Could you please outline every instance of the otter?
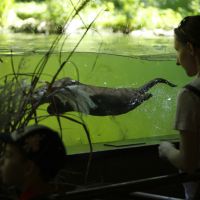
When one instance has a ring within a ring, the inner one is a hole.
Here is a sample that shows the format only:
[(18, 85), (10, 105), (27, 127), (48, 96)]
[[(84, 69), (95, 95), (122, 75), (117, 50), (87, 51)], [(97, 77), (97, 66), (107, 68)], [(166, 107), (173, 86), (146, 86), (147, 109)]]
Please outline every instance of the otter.
[(34, 93), (32, 98), (33, 102), (38, 102), (41, 106), (41, 104), (48, 103), (47, 112), (52, 115), (57, 115), (73, 111), (79, 112), (90, 115), (99, 116), (118, 115), (126, 113), (134, 109), (145, 101), (152, 97), (152, 93), (147, 93), (149, 89), (159, 83), (163, 83), (175, 88), (176, 85), (163, 78), (156, 78), (148, 82), (142, 86), (138, 88), (113, 88), (96, 86), (84, 84), (70, 78), (66, 77), (55, 81), (52, 85), (46, 84), (36, 89)]

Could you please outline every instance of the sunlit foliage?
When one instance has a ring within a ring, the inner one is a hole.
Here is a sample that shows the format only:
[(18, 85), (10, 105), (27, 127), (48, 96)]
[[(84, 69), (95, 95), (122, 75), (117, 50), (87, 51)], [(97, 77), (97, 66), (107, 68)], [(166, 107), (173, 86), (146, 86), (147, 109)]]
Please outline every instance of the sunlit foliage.
[[(171, 29), (179, 22), (181, 18), (187, 15), (200, 14), (200, 9), (199, 4), (200, 0), (134, 0), (58, 0), (15, 0), (16, 3), (14, 8), (17, 18), (21, 20), (32, 19), (33, 22), (30, 28), (25, 24), (22, 29), (14, 26), (14, 31), (23, 31), (38, 32), (59, 33), (61, 27), (65, 26), (68, 20), (69, 13), (76, 12), (75, 10), (79, 8), (82, 4), (85, 8), (79, 18), (79, 22), (81, 22), (80, 17), (87, 23), (87, 19), (91, 19), (91, 17), (98, 13), (98, 9), (104, 9), (105, 11), (97, 20), (93, 26), (97, 27), (108, 28), (115, 32), (119, 31), (127, 34), (134, 30), (143, 28), (150, 29), (160, 28), (163, 29)], [(6, 25), (6, 18), (10, 6), (14, 0), (0, 0), (0, 26)], [(85, 26), (83, 23), (79, 23), (79, 28), (83, 28)]]
[(7, 20), (7, 16), (9, 12), (11, 7), (13, 6), (14, 0), (0, 0), (0, 26), (4, 26), (6, 24)]

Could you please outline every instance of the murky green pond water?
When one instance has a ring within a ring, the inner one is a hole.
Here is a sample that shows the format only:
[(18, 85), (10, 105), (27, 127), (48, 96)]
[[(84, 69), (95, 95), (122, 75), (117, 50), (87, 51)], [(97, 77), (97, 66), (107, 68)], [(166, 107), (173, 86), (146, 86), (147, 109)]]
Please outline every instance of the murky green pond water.
[[(159, 77), (164, 78), (179, 86), (174, 89), (164, 84), (159, 84), (149, 90), (154, 96), (135, 109), (125, 114), (117, 116), (102, 117), (88, 116), (84, 115), (83, 118), (87, 125), (91, 135), (93, 144), (102, 144), (133, 143), (141, 140), (143, 142), (153, 138), (160, 137), (167, 138), (176, 136), (176, 132), (172, 130), (177, 94), (179, 89), (189, 80), (185, 74), (181, 67), (175, 65), (175, 53), (173, 49), (173, 39), (160, 37), (156, 38), (136, 38), (128, 36), (118, 35), (108, 35), (100, 37), (96, 35), (88, 35), (82, 42), (77, 50), (63, 69), (59, 76), (60, 78), (68, 76), (77, 80), (77, 73), (74, 66), (77, 66), (79, 75), (80, 82), (99, 86), (114, 87), (130, 87), (137, 88), (152, 79)], [(24, 72), (32, 72), (44, 53), (50, 46), (55, 36), (34, 35), (0, 35), (0, 57), (2, 61), (0, 64), (0, 70), (1, 76), (11, 71), (10, 49), (13, 49), (13, 58), (15, 67), (21, 65)], [(69, 153), (81, 151), (77, 146), (86, 146), (88, 151), (88, 143), (86, 135), (82, 127), (65, 119), (61, 121), (64, 131), (63, 138), (66, 145), (72, 149)], [(60, 65), (60, 56), (59, 52), (61, 47), (62, 41), (58, 45), (54, 53), (50, 58), (45, 68), (42, 79), (49, 81)], [(66, 40), (61, 52), (61, 60), (65, 60), (77, 42), (78, 36)], [(57, 120), (54, 116), (41, 122), (47, 124), (58, 130)], [(78, 113), (67, 113), (72, 117), (78, 116)], [(40, 113), (45, 115), (47, 113), (42, 107)], [(21, 63), (22, 58), (25, 60)], [(104, 146), (103, 148), (109, 148)]]

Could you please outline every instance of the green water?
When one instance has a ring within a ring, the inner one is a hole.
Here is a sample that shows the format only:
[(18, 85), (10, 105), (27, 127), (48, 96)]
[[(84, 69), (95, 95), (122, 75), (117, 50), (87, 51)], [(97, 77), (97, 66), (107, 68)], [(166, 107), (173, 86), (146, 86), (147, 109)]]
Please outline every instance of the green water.
[[(154, 96), (135, 109), (125, 114), (117, 116), (101, 117), (83, 115), (83, 118), (89, 130), (93, 144), (102, 144), (116, 142), (125, 142), (143, 138), (147, 140), (151, 138), (163, 136), (164, 137), (173, 136), (178, 133), (172, 130), (174, 117), (175, 113), (176, 99), (179, 89), (189, 80), (181, 67), (175, 65), (175, 57), (172, 45), (169, 45), (170, 37), (166, 40), (156, 39), (144, 39), (136, 42), (137, 46), (132, 47), (132, 52), (128, 47), (132, 45), (129, 42), (126, 46), (127, 41), (131, 41), (131, 38), (125, 38), (121, 39), (122, 44), (117, 43), (115, 52), (115, 42), (109, 45), (107, 43), (97, 54), (97, 49), (93, 51), (85, 43), (80, 51), (74, 54), (70, 60), (65, 66), (59, 77), (60, 78), (68, 76), (77, 80), (78, 75), (74, 66), (78, 68), (80, 82), (97, 86), (116, 87), (131, 87), (136, 88), (141, 86), (145, 83), (152, 79), (159, 77), (164, 78), (179, 86), (174, 89), (164, 84), (159, 84), (149, 90)], [(87, 137), (82, 126), (68, 120), (62, 119), (63, 134), (63, 139), (67, 147), (89, 146), (88, 145)], [(32, 72), (34, 68), (43, 55), (37, 46), (38, 51), (34, 53), (30, 53), (32, 49), (27, 50), (28, 54), (21, 55), (24, 51), (18, 45), (13, 57), (15, 67), (21, 65), (24, 72)], [(43, 80), (49, 80), (57, 70), (60, 64), (60, 58), (58, 53), (54, 53), (50, 58), (44, 70)], [(4, 45), (2, 48), (0, 57), (3, 62), (0, 65), (0, 71), (1, 75), (11, 72), (11, 60), (8, 52)], [(55, 117), (51, 117), (41, 122), (58, 130), (58, 124)], [(78, 119), (79, 115), (75, 112), (71, 112), (66, 115)], [(39, 112), (40, 115), (47, 115), (44, 105)], [(68, 52), (63, 52), (61, 59), (64, 60), (68, 57)], [(79, 148), (71, 150), (71, 153), (78, 152)], [(119, 41), (119, 35), (116, 39), (115, 41)], [(118, 54), (121, 48), (121, 55)], [(21, 61), (23, 57), (24, 62)]]

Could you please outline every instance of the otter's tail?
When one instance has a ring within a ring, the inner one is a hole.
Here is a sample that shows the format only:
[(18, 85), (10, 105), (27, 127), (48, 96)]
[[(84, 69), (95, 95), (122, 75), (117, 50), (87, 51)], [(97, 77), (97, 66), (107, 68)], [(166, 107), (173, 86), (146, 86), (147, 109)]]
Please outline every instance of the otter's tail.
[(139, 89), (140, 92), (146, 92), (151, 88), (157, 84), (159, 83), (163, 83), (168, 85), (172, 87), (176, 87), (176, 85), (172, 83), (165, 79), (161, 78), (156, 78), (152, 80), (147, 83), (141, 87)]

